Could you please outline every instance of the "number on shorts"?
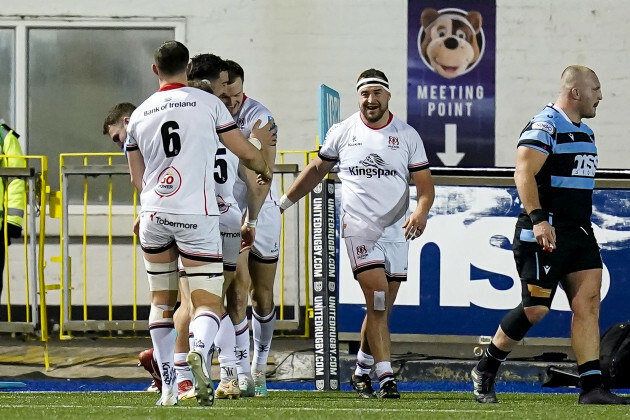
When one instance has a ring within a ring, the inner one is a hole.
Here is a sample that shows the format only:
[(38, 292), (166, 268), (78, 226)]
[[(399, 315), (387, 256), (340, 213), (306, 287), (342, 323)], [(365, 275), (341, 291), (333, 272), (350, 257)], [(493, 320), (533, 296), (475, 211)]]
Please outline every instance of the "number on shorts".
[(215, 181), (219, 184), (224, 184), (227, 180), (228, 176), (228, 172), (227, 161), (221, 156), (226, 155), (226, 148), (218, 148), (215, 158), (215, 168), (218, 168), (218, 171), (215, 171), (214, 176)]
[(181, 149), (181, 140), (179, 134), (173, 130), (179, 129), (179, 125), (174, 121), (168, 121), (163, 124), (161, 128), (162, 142), (166, 157), (173, 157), (178, 155)]

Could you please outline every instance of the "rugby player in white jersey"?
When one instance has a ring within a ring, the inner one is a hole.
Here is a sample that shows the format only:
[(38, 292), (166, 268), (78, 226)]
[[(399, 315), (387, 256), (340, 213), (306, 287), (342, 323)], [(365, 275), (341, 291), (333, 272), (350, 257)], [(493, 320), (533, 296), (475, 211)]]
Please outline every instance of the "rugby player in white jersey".
[[(127, 127), (126, 147), (132, 182), (141, 195), (142, 206), (139, 218), (139, 236), (148, 276), (151, 295), (149, 326), (157, 361), (161, 369), (162, 394), (156, 405), (177, 405), (174, 369), (175, 331), (173, 327), (173, 311), (177, 297), (178, 283), (177, 256), (181, 257), (188, 279), (195, 316), (189, 328), (194, 333), (194, 346), (186, 358), (194, 377), (197, 402), (202, 405), (211, 405), (214, 400), (212, 384), (205, 365), (208, 353), (218, 329), (223, 287), (221, 242), (213, 176), (216, 151), (223, 144), (232, 150), (249, 167), (270, 182), (272, 174), (261, 153), (244, 138), (235, 125), (224, 105), (214, 96), (200, 90), (186, 86), (189, 57), (187, 47), (176, 41), (169, 41), (160, 46), (154, 56), (153, 72), (158, 76), (160, 89), (134, 111)], [(270, 143), (264, 142), (263, 149)]]
[[(407, 276), (408, 241), (419, 237), (425, 229), (428, 213), (434, 199), (434, 188), (422, 140), (414, 129), (394, 116), (388, 109), (390, 96), (388, 79), (381, 71), (370, 69), (362, 72), (357, 81), (359, 112), (330, 128), (318, 155), (301, 173), (280, 201), (280, 207), (284, 211), (314, 188), (335, 164), (339, 162), (339, 177), (341, 181), (342, 233), (354, 275), (364, 294), (367, 312), (361, 330), (361, 345), (354, 374), (351, 379), (354, 390), (363, 398), (400, 398), (391, 365), (388, 320), (401, 283)], [(416, 186), (418, 203), (412, 214), (408, 214), (409, 196), (408, 180), (410, 176)], [(373, 368), (381, 386), (377, 394), (372, 387), (370, 375)]]
[[(279, 245), (281, 229), (281, 220), (275, 184), (267, 185), (258, 185), (255, 181), (256, 175), (250, 170), (244, 169), (234, 185), (234, 194), (246, 218), (242, 230), (243, 241), (246, 249), (240, 254), (237, 266), (236, 277), (227, 290), (227, 308), (236, 330), (236, 352), (238, 363), (239, 387), (243, 396), (255, 396), (264, 397), (268, 395), (266, 387), (266, 368), (276, 320), (273, 296), (273, 289), (279, 253)], [(274, 121), (270, 111), (259, 102), (246, 96), (243, 91), (244, 71), (238, 63), (226, 59), (228, 66), (228, 84), (221, 98), (227, 107), (244, 136), (249, 136), (252, 129), (258, 121)], [(246, 314), (248, 291), (252, 302), (252, 323), (254, 350), (251, 367), (249, 351), (250, 345), (248, 321)], [(263, 152), (268, 163), (274, 162), (276, 150), (273, 146)], [(259, 212), (257, 206), (261, 198), (265, 200)]]
[[(214, 177), (216, 184), (217, 203), (220, 211), (220, 230), (222, 238), (224, 275), (224, 291), (230, 285), (236, 274), (236, 266), (241, 244), (241, 232), (242, 214), (239, 204), (234, 196), (234, 185), (239, 176), (239, 158), (227, 148), (219, 148), (216, 156)], [(221, 318), (221, 324), (214, 343), (219, 352), (218, 358), (221, 369), (221, 380), (216, 389), (215, 397), (222, 399), (239, 397), (241, 393), (237, 380), (237, 362), (235, 350), (235, 332), (231, 317), (225, 312)], [(192, 66), (189, 76), (189, 86), (194, 82), (196, 87), (205, 88), (199, 81), (203, 80), (212, 82), (217, 77), (217, 68), (226, 69), (225, 76), (226, 86), (228, 78), (227, 73), (228, 66), (226, 62), (211, 54), (200, 54), (191, 60)], [(259, 185), (254, 177), (249, 177), (247, 190), (251, 193), (246, 197), (245, 204), (255, 219), (269, 190), (269, 184)], [(270, 129), (274, 125), (273, 121), (269, 121), (265, 118), (266, 125), (261, 128), (268, 137), (273, 135)], [(223, 93), (224, 87), (219, 90), (213, 88), (211, 92), (218, 96)], [(256, 121), (253, 126), (261, 126), (263, 121)], [(245, 396), (250, 396), (246, 390)]]

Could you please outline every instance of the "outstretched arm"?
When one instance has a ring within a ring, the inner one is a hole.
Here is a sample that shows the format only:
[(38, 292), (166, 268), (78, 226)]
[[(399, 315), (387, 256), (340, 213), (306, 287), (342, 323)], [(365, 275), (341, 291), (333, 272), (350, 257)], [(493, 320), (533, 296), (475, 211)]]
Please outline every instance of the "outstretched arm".
[(282, 211), (286, 210), (289, 207), (303, 197), (312, 190), (335, 165), (336, 161), (323, 160), (317, 155), (309, 164), (298, 176), (295, 182), (290, 187), (286, 193), (280, 200), (280, 206)]

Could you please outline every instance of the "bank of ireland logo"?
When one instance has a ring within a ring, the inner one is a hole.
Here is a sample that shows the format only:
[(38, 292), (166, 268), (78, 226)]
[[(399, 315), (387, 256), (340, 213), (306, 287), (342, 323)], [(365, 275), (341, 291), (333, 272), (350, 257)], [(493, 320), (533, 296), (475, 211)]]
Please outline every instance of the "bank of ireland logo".
[(367, 257), (368, 253), (365, 245), (360, 245), (356, 247), (356, 251), (357, 259), (364, 259)]
[(162, 171), (158, 177), (158, 182), (155, 188), (155, 192), (161, 197), (168, 197), (174, 195), (180, 189), (181, 185), (181, 176), (175, 167), (170, 166)]

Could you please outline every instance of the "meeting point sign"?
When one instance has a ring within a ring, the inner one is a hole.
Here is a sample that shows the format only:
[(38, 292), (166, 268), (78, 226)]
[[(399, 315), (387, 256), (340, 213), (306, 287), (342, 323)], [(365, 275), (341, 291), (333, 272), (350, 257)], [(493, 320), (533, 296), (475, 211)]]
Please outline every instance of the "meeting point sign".
[[(411, 242), (408, 257), (408, 281), (402, 283), (390, 323), (391, 333), (406, 334), (469, 335), (493, 335), (502, 317), (521, 302), (521, 284), (515, 265), (512, 249), (515, 223), (521, 207), (515, 188), (472, 186), (437, 186), (435, 203), (431, 211), (426, 230), (421, 237)], [(630, 210), (621, 203), (630, 201), (630, 190), (595, 190), (594, 195), (593, 228), (600, 247), (604, 265), (601, 292), (602, 304), (599, 324), (603, 328), (628, 319), (627, 303), (630, 299), (630, 274), (627, 268), (630, 256)], [(340, 251), (339, 318), (339, 332), (358, 332), (365, 312), (363, 295), (357, 283), (353, 279), (346, 253)], [(568, 299), (560, 286), (554, 299), (551, 313), (530, 331), (527, 337), (569, 337), (571, 316)], [(410, 209), (416, 208), (415, 188), (411, 187)]]
[(407, 122), (419, 132), (423, 140), (431, 166), (474, 167), (495, 167), (495, 34), (496, 6), (494, 0), (408, 0), (408, 45)]

